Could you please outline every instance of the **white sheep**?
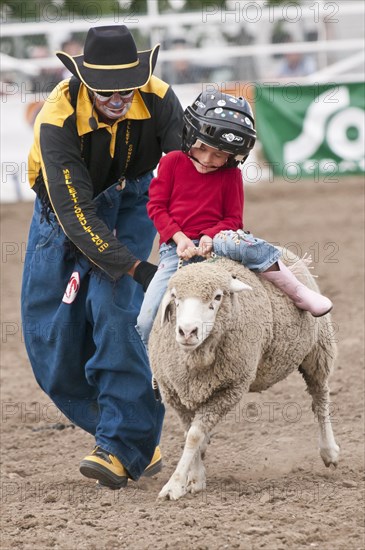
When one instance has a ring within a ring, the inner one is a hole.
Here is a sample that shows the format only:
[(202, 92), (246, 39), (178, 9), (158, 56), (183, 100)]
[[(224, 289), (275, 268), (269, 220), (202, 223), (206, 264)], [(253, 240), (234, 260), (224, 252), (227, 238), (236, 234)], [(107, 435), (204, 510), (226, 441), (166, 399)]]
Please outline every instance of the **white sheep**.
[[(188, 492), (194, 493), (204, 489), (206, 478), (202, 460), (212, 429), (241, 399), (246, 392), (261, 392), (285, 378), (297, 368), (302, 373), (312, 400), (312, 408), (319, 421), (319, 440), (320, 454), (326, 466), (337, 465), (340, 450), (335, 441), (330, 421), (328, 380), (336, 355), (330, 315), (315, 318), (307, 312), (300, 310), (279, 290), (237, 262), (221, 258), (189, 265), (179, 270), (171, 279), (154, 324), (149, 343), (149, 349), (152, 371), (158, 383), (164, 400), (176, 410), (187, 432), (184, 450), (175, 472), (159, 494), (160, 498), (178, 499)], [(295, 273), (299, 280), (315, 290), (319, 290), (306, 265), (285, 249), (283, 257), (286, 264), (295, 264)]]

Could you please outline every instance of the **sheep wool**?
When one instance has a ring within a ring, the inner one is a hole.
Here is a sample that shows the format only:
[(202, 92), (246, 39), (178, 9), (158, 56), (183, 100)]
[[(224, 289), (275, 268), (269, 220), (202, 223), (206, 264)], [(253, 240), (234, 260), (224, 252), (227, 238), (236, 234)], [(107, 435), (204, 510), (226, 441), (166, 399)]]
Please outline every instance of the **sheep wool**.
[[(320, 453), (326, 465), (337, 464), (339, 451), (333, 437), (329, 416), (328, 378), (333, 368), (336, 355), (336, 346), (333, 340), (330, 314), (316, 318), (295, 306), (290, 299), (270, 283), (238, 263), (224, 258), (189, 265), (177, 271), (170, 280), (167, 293), (161, 305), (150, 336), (149, 347), (151, 367), (165, 402), (175, 409), (188, 433), (184, 453), (189, 453), (189, 433), (193, 438), (190, 443), (198, 441), (199, 458), (188, 460), (189, 466), (183, 473), (178, 469), (160, 493), (160, 497), (175, 499), (189, 491), (194, 492), (201, 489), (205, 482), (205, 472), (201, 459), (212, 429), (227, 412), (249, 391), (260, 392), (287, 377), (293, 370), (300, 369), (313, 400), (313, 409), (319, 420), (322, 443)], [(176, 325), (184, 301), (192, 298), (208, 310), (217, 309), (214, 320), (206, 327), (207, 335), (195, 349), (185, 349), (177, 337)], [(295, 265), (295, 274), (299, 280), (314, 290), (319, 290), (306, 264), (287, 250), (283, 249), (283, 261), (288, 265)], [(232, 291), (232, 278), (249, 285), (252, 289), (239, 292)], [(192, 469), (198, 482), (192, 481)]]

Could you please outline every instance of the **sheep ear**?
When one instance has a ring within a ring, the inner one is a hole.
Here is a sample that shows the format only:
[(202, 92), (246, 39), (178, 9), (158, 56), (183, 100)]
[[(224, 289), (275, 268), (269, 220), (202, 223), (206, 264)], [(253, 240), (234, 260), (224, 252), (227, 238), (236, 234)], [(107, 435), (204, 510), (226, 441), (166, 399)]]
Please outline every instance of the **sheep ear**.
[(168, 289), (165, 293), (161, 302), (161, 327), (166, 323), (170, 321), (171, 313), (171, 302), (172, 298), (170, 289), (169, 291)]
[(230, 292), (234, 293), (236, 292), (240, 292), (246, 290), (252, 290), (252, 287), (246, 284), (234, 277), (232, 277), (230, 285)]

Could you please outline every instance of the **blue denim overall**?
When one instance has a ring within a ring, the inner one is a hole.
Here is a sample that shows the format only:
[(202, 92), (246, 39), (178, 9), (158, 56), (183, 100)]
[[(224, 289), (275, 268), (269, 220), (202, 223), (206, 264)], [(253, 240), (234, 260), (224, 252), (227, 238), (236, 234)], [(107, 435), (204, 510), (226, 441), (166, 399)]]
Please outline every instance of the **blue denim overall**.
[[(133, 479), (137, 479), (149, 463), (160, 438), (165, 408), (154, 394), (151, 383), (151, 373), (145, 348), (135, 329), (136, 320), (143, 298), (143, 289), (127, 274), (115, 282), (99, 271), (93, 269), (86, 257), (75, 253), (73, 247), (58, 223), (55, 215), (51, 212), (49, 223), (42, 219), (40, 202), (37, 197), (30, 230), (22, 283), (22, 319), (25, 344), (35, 376), (39, 384), (64, 414), (75, 424), (95, 436), (96, 443), (119, 458)], [(140, 178), (128, 181), (123, 191), (116, 183), (95, 198), (97, 214), (136, 257), (146, 261), (151, 250), (156, 230), (146, 213), (147, 191), (153, 173), (149, 173)], [(63, 298), (71, 276), (78, 272), (79, 289), (73, 302), (65, 303)]]

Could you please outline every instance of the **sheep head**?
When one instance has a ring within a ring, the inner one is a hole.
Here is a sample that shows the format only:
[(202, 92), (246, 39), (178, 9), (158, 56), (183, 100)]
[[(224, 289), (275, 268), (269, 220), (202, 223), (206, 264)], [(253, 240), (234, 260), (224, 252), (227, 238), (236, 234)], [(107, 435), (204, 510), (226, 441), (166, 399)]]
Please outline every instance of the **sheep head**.
[(189, 265), (177, 271), (171, 279), (161, 304), (161, 325), (169, 321), (171, 308), (175, 306), (176, 316), (175, 338), (180, 348), (188, 352), (196, 349), (206, 340), (213, 330), (217, 314), (225, 298), (234, 302), (235, 294), (244, 290), (251, 290), (250, 286), (242, 282), (226, 270), (211, 262), (202, 262)]

